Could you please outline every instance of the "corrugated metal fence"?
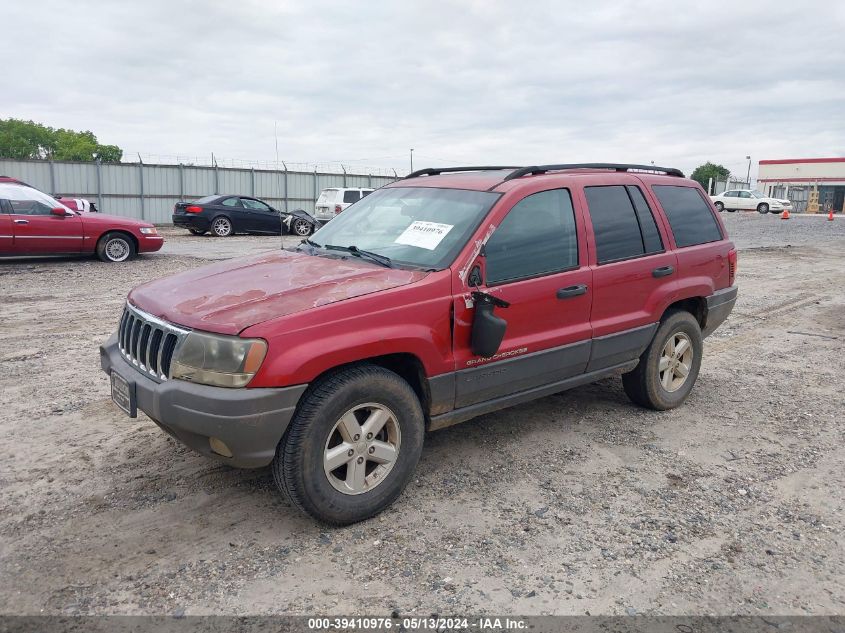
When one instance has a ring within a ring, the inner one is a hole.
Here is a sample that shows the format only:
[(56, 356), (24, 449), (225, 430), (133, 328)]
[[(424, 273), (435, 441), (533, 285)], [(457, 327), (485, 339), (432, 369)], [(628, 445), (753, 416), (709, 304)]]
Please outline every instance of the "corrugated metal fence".
[(394, 181), (391, 177), (364, 174), (346, 174), (228, 168), (180, 165), (161, 165), (137, 163), (107, 163), (0, 159), (0, 174), (20, 179), (44, 192), (72, 197), (81, 197), (94, 201), (101, 212), (142, 219), (156, 223), (170, 223), (173, 206), (180, 200), (187, 201), (218, 193), (255, 196), (280, 209), (304, 208), (312, 213), (314, 203), (321, 190), (328, 187), (379, 187)]

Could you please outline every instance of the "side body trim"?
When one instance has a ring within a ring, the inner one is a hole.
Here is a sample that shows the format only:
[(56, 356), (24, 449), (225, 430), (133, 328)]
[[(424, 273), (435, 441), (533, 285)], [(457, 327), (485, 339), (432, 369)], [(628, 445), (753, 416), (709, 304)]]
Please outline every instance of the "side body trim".
[(653, 338), (659, 324), (655, 323), (628, 330), (600, 337), (593, 339), (592, 348), (586, 371), (591, 372), (632, 360), (638, 359)]

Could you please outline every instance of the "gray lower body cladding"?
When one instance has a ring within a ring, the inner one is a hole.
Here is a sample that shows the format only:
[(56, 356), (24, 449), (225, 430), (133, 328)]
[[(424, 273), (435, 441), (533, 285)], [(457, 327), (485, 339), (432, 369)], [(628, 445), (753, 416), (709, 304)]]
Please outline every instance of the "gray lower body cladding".
[[(273, 460), (276, 448), (293, 416), (297, 404), (307, 385), (278, 388), (234, 389), (196, 384), (178, 380), (170, 380), (159, 383), (141, 373), (124, 359), (117, 346), (116, 336), (112, 336), (100, 349), (102, 370), (108, 374), (115, 371), (130, 384), (137, 402), (137, 408), (147, 414), (157, 425), (194, 451), (237, 467), (254, 468), (265, 466)], [(208, 441), (212, 436), (226, 443), (232, 453), (232, 457), (224, 457), (212, 451)]]
[(702, 329), (702, 336), (705, 337), (709, 335), (725, 321), (731, 312), (735, 304), (738, 294), (738, 290), (736, 286), (732, 286), (715, 292), (706, 299), (707, 310), (704, 325)]

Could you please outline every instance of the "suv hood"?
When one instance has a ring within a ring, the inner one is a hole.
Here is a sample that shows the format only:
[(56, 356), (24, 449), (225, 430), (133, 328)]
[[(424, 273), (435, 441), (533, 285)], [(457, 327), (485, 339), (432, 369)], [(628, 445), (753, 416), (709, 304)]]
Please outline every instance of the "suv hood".
[(140, 285), (131, 291), (128, 298), (133, 305), (150, 314), (177, 325), (223, 334), (237, 334), (246, 328), (274, 318), (418, 281), (426, 276), (426, 272), (384, 268), (355, 260), (316, 256), (280, 251), (213, 264)]

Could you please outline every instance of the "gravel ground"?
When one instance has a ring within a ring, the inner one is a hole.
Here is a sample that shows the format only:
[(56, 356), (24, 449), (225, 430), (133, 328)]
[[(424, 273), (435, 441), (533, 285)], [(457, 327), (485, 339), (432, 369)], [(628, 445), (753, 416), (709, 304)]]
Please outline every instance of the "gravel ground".
[(278, 238), (195, 238), (169, 230), (166, 251), (119, 266), (69, 259), (0, 262), (0, 440), (5, 448), (0, 473), (0, 613), (129, 614), (387, 613), (656, 614), (845, 614), (843, 490), (845, 467), (842, 377), (845, 221), (797, 217), (787, 222), (754, 214), (723, 214), (740, 249), (740, 298), (732, 317), (705, 343), (705, 358), (695, 391), (681, 409), (657, 414), (629, 404), (616, 377), (429, 434), (416, 476), (398, 502), (378, 518), (344, 529), (326, 529), (293, 511), (275, 490), (268, 470), (238, 471), (188, 452), (142, 416), (130, 421), (110, 403), (107, 378), (100, 372), (97, 347), (115, 328), (127, 290), (143, 281), (202, 264), (196, 245), (203, 244), (212, 257), (278, 247)]

